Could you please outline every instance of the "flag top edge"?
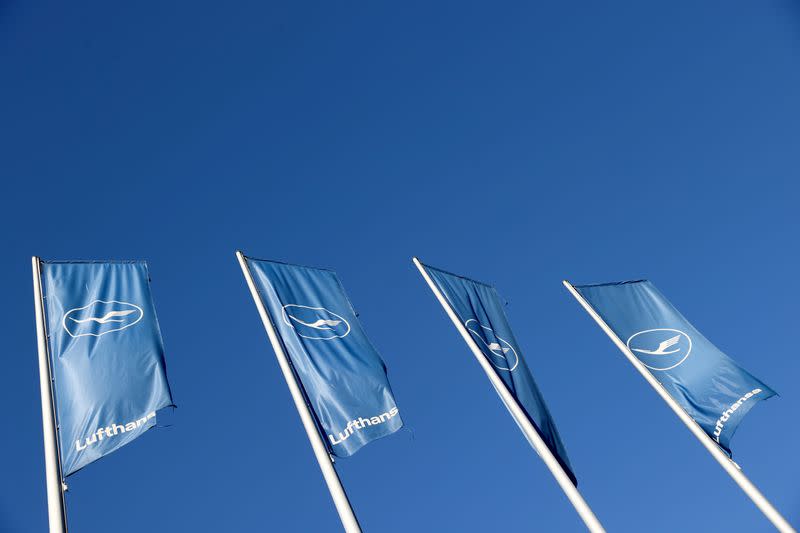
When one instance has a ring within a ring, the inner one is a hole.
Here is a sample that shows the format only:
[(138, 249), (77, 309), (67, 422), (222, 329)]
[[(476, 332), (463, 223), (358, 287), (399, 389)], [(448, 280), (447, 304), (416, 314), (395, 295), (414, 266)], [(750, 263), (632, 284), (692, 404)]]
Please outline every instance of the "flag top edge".
[(649, 282), (651, 280), (645, 279), (634, 279), (632, 280), (628, 280), (613, 282), (596, 283), (584, 284), (576, 284), (572, 285), (577, 289), (580, 288), (587, 288), (607, 286), (613, 286), (630, 284), (641, 283)]
[(497, 290), (495, 286), (489, 283), (483, 282), (472, 278), (439, 268), (432, 266), (428, 264), (424, 263), (420, 260), (420, 264), (424, 267), (430, 269), (449, 275), (477, 284)]
[(270, 259), (257, 258), (246, 254), (243, 251), (242, 254), (245, 260), (266, 263), (270, 263), (274, 264), (307, 269), (310, 270), (324, 271), (336, 274), (338, 273), (335, 270), (331, 268), (306, 265)]
[(45, 264), (142, 264), (147, 265), (147, 261), (139, 259), (123, 260), (101, 260), (87, 259), (65, 260), (56, 260), (39, 258), (40, 261)]

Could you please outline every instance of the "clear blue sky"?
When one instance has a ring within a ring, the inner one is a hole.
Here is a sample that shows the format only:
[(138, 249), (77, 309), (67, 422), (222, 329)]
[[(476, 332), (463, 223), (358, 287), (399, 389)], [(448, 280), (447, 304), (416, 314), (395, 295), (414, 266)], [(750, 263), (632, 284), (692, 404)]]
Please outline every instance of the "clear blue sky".
[(562, 288), (560, 281), (593, 282), (649, 277), (706, 336), (782, 395), (753, 409), (732, 442), (736, 460), (788, 519), (800, 525), (799, 388), (797, 335), (800, 127), (800, 7), (797, 2), (630, 2), (563, 4), (442, 2), (276, 3), (261, 2), (65, 3), (8, 1), (0, 6), (0, 223), (3, 338), (0, 531), (44, 532), (46, 516), (30, 257), (148, 259), (177, 410), (160, 418), (165, 425), (70, 478), (69, 517), (73, 532), (338, 531), (338, 520), (234, 257), (234, 252), (336, 269), (388, 369), (408, 430), (377, 442), (337, 464), (366, 532), (453, 531), (582, 531), (579, 519), (513, 423), (460, 338), (411, 264), (411, 256), (497, 285), (516, 335), (553, 414), (586, 498), (610, 531), (767, 531), (764, 518)]

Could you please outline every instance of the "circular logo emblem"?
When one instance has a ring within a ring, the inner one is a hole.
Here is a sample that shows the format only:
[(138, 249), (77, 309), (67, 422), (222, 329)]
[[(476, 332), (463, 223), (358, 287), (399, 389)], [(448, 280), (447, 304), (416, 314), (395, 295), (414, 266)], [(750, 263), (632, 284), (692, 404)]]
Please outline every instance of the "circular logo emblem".
[(464, 325), (476, 341), (487, 358), (495, 367), (502, 370), (513, 371), (518, 366), (519, 358), (517, 353), (511, 344), (504, 339), (498, 337), (492, 329), (486, 326), (480, 325), (476, 319), (471, 319), (466, 321)]
[(690, 337), (680, 330), (667, 328), (658, 328), (640, 331), (631, 336), (627, 341), (627, 346), (646, 367), (652, 370), (663, 371), (677, 367), (687, 359), (692, 349), (692, 342)]
[(126, 329), (140, 322), (143, 317), (143, 311), (141, 307), (131, 303), (112, 300), (95, 300), (84, 306), (71, 309), (65, 313), (62, 319), (62, 327), (73, 338), (88, 336), (99, 337), (106, 334)]
[(289, 304), (282, 307), (283, 322), (295, 330), (299, 336), (307, 339), (322, 340), (329, 340), (337, 338), (342, 338), (348, 335), (350, 331), (350, 325), (343, 317), (323, 307), (313, 307), (295, 304)]

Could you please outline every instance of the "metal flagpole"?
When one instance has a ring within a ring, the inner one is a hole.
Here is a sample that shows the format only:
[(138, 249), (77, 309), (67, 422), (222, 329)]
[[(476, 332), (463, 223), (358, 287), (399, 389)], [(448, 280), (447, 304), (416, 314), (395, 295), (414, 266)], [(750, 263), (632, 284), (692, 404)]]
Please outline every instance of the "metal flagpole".
[(508, 389), (503, 381), (483, 354), (481, 350), (437, 286), (430, 277), (418, 258), (414, 257), (413, 261), (430, 288), (465, 341), (478, 361), (515, 421), (529, 442), (548, 468), (591, 533), (605, 533), (604, 528), (594, 514), (556, 458), (547, 446), (521, 407)]
[(572, 285), (564, 279), (563, 284), (633, 365), (709, 452), (778, 530), (782, 533), (795, 533), (795, 530), (749, 479), (744, 474), (741, 470), (682, 407), (675, 400), (660, 383), (635, 356), (627, 346), (612, 330), (601, 317)]
[(280, 342), (267, 310), (259, 295), (244, 255), (241, 251), (237, 251), (236, 255), (261, 318), (302, 422), (344, 528), (347, 533), (361, 533), (361, 529), (326, 447), (318, 431), (312, 415), (300, 387), (291, 368), (289, 360)]
[(41, 281), (40, 259), (34, 255), (32, 260), (34, 297), (39, 367), (41, 402), (44, 442), (48, 512), (50, 533), (66, 533), (67, 529), (66, 511), (64, 497), (64, 487), (61, 475), (61, 469), (54, 409), (51, 372), (50, 368)]

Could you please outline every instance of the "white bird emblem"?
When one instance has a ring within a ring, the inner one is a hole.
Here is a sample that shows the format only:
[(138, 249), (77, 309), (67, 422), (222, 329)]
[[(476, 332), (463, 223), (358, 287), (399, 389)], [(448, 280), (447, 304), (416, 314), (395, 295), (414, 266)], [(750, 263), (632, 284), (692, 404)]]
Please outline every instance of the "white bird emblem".
[(299, 323), (308, 327), (320, 330), (329, 330), (338, 325), (343, 321), (340, 320), (330, 320), (320, 319), (312, 323), (305, 322), (291, 315), (288, 315), (291, 319)]
[(678, 352), (679, 349), (669, 351), (665, 351), (669, 348), (675, 345), (679, 342), (681, 335), (677, 335), (661, 342), (656, 350), (651, 350), (632, 348), (634, 351), (650, 355), (666, 355)]
[(487, 345), (487, 346), (489, 350), (495, 353), (499, 352), (497, 351), (502, 351), (503, 354), (507, 353), (510, 349), (511, 348), (505, 347), (501, 347), (499, 343), (493, 342)]
[(92, 321), (100, 324), (113, 323), (121, 323), (125, 321), (122, 319), (115, 319), (112, 317), (120, 317), (129, 315), (136, 312), (135, 310), (118, 310), (116, 311), (111, 311), (102, 317), (89, 317), (82, 319), (76, 319), (69, 316), (70, 320), (80, 324)]

